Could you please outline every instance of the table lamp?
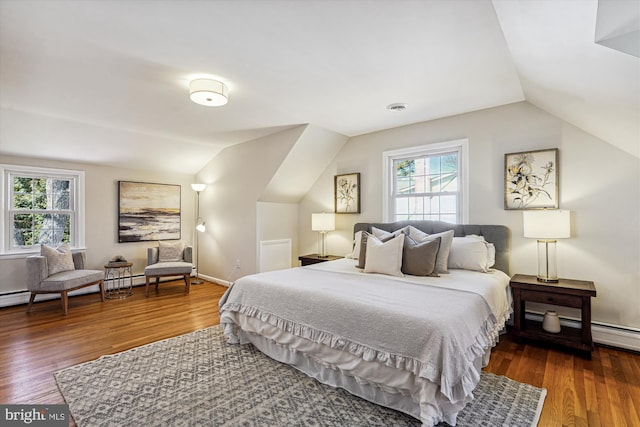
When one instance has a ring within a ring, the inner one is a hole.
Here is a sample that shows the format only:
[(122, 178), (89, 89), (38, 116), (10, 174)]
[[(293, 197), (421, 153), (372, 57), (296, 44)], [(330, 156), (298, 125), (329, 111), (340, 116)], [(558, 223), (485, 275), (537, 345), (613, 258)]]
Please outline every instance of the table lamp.
[(557, 238), (570, 238), (570, 211), (566, 210), (533, 210), (529, 211), (524, 211), (523, 219), (524, 227), (524, 237), (529, 238), (536, 238), (538, 245), (538, 271), (537, 280), (543, 282), (549, 282), (553, 283), (558, 282), (556, 255), (556, 250)]
[(327, 232), (335, 230), (335, 213), (321, 213), (312, 213), (312, 231), (319, 231), (319, 253), (320, 257), (326, 257), (325, 248), (325, 239)]

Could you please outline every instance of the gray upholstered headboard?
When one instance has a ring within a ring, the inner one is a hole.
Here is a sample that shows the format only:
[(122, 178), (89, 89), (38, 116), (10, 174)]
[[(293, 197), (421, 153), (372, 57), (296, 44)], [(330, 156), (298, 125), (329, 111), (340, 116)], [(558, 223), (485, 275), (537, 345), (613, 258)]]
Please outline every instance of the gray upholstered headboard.
[(401, 221), (389, 223), (356, 223), (354, 226), (354, 234), (359, 231), (364, 231), (371, 232), (371, 226), (390, 232), (403, 228), (406, 226), (411, 225), (424, 232), (430, 234), (437, 233), (449, 230), (454, 230), (454, 237), (460, 237), (472, 234), (484, 236), (485, 240), (494, 244), (496, 251), (496, 259), (494, 267), (504, 272), (509, 276), (510, 262), (511, 238), (511, 233), (508, 227), (500, 225), (480, 225), (454, 224), (437, 221), (417, 221)]

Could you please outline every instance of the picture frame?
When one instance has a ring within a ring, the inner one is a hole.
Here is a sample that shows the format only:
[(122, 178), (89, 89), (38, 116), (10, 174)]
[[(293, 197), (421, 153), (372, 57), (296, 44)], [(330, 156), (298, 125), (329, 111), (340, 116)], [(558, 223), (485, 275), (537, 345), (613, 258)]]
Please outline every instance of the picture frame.
[(334, 175), (334, 191), (335, 213), (344, 214), (359, 214), (361, 209), (360, 204), (360, 173), (347, 173), (349, 174)]
[(126, 181), (118, 181), (118, 243), (166, 240), (179, 240), (181, 236), (181, 185), (176, 185)]
[(504, 210), (559, 209), (559, 168), (558, 164), (559, 150), (555, 148), (505, 154), (504, 189)]

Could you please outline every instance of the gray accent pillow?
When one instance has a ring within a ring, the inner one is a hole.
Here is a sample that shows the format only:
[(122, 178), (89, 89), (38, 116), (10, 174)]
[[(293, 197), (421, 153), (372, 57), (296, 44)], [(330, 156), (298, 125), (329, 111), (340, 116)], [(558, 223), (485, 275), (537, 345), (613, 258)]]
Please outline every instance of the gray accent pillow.
[(441, 237), (441, 243), (436, 262), (435, 272), (439, 274), (448, 274), (448, 263), (449, 255), (454, 235), (454, 230), (450, 230), (439, 233), (429, 234), (423, 232), (414, 227), (409, 226), (409, 236), (418, 242), (431, 241), (438, 237)]
[(409, 275), (420, 276), (431, 276), (438, 277), (438, 274), (434, 271), (437, 257), (441, 242), (441, 236), (432, 240), (423, 242), (418, 242), (409, 236), (405, 236), (402, 261), (402, 273)]

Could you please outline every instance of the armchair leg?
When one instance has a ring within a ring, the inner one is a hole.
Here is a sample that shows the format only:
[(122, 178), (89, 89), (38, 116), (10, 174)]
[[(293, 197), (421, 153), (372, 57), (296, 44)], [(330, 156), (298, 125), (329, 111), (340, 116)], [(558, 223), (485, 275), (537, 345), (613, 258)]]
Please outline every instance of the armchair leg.
[(99, 282), (99, 287), (100, 291), (101, 301), (104, 302), (105, 300), (104, 279)]
[(30, 298), (26, 312), (30, 312), (31, 308), (36, 296), (36, 294), (32, 292), (30, 296)]
[(155, 280), (155, 290), (157, 294), (158, 291), (159, 281), (159, 277), (156, 277)]
[(67, 291), (63, 291), (61, 294), (62, 306), (65, 317), (66, 316), (68, 312), (68, 293)]
[(182, 277), (184, 277), (185, 284), (186, 286), (185, 293), (188, 294), (189, 294), (190, 290), (190, 285), (191, 283), (190, 278), (190, 274), (186, 274)]

